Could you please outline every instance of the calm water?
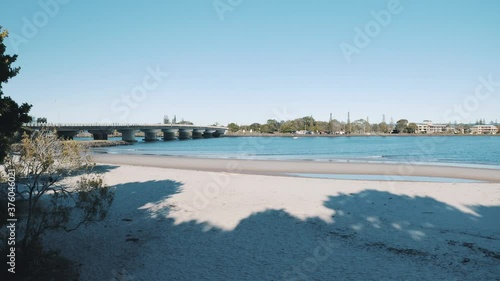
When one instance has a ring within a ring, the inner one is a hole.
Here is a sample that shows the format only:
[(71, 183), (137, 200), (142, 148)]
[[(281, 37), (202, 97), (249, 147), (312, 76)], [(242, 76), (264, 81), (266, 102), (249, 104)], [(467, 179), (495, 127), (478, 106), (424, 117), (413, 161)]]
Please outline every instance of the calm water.
[(122, 154), (147, 154), (181, 156), (252, 159), (282, 159), (332, 161), (390, 162), (404, 162), (466, 166), (487, 166), (500, 169), (500, 137), (480, 136), (399, 137), (385, 137), (371, 136), (367, 137), (301, 137), (297, 138), (283, 137), (234, 137), (160, 142), (147, 143), (140, 141), (131, 146), (120, 146), (95, 149), (96, 152)]

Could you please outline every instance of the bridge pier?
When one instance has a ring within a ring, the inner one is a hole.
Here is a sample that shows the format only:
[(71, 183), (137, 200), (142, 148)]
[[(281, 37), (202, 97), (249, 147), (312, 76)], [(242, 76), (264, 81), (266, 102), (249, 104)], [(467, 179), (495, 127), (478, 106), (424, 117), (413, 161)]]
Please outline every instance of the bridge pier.
[(174, 140), (176, 139), (176, 137), (175, 135), (178, 130), (179, 129), (172, 129), (168, 128), (170, 129), (164, 129), (160, 130), (163, 132), (163, 138), (165, 141)]
[(198, 139), (203, 138), (203, 134), (205, 130), (206, 129), (193, 129), (192, 134), (192, 138), (194, 139)]
[(224, 129), (220, 130), (214, 130), (216, 131), (212, 134), (213, 136), (214, 137), (219, 137), (224, 134), (226, 130)]
[(135, 137), (135, 132), (136, 134), (137, 130), (131, 129), (129, 130), (118, 130), (122, 135), (122, 140), (124, 141), (131, 142), (135, 142), (137, 141)]
[(203, 133), (203, 138), (212, 138), (214, 133), (216, 132), (216, 130), (206, 129)]
[(191, 136), (193, 129), (179, 129), (179, 140), (183, 140), (190, 139), (191, 137)]
[(57, 131), (57, 134), (58, 138), (61, 138), (65, 140), (73, 140), (74, 136), (78, 134), (79, 131)]
[(95, 141), (96, 140), (108, 140), (108, 135), (112, 133), (112, 130), (89, 130), (88, 132), (92, 134)]
[(159, 129), (140, 129), (145, 133), (145, 138), (143, 139), (147, 142), (154, 141), (158, 141), (157, 133), (159, 132)]

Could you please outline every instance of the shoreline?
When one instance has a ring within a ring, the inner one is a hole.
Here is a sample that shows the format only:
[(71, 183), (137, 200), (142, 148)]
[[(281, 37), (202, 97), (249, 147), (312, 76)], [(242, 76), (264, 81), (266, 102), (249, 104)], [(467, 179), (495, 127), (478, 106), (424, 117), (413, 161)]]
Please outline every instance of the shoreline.
[(170, 169), (233, 173), (244, 174), (290, 176), (288, 174), (306, 173), (311, 174), (340, 174), (363, 175), (379, 175), (386, 176), (390, 180), (397, 176), (430, 177), (461, 179), (500, 183), (500, 172), (496, 169), (430, 165), (403, 163), (399, 164), (385, 163), (364, 163), (342, 162), (299, 161), (287, 160), (258, 160), (182, 157), (154, 155), (112, 154), (92, 154), (95, 163), (122, 165), (164, 168)]
[(329, 137), (333, 138), (340, 137), (463, 137), (467, 136), (476, 137), (500, 137), (500, 134), (299, 134), (291, 133), (263, 134), (259, 134), (247, 133), (249, 134), (241, 133), (222, 134), (220, 137), (266, 137)]

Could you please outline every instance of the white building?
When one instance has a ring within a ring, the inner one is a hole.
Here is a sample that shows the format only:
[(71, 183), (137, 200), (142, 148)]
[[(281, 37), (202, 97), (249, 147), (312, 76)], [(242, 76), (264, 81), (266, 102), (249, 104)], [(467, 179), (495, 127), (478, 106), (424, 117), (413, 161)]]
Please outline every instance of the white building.
[(417, 125), (418, 129), (417, 132), (420, 133), (430, 134), (437, 133), (442, 133), (447, 131), (447, 125), (445, 124), (433, 124), (432, 121), (428, 120), (424, 120), (423, 123), (418, 123)]
[(476, 125), (471, 128), (471, 134), (494, 134), (498, 133), (498, 127), (497, 127), (494, 125)]

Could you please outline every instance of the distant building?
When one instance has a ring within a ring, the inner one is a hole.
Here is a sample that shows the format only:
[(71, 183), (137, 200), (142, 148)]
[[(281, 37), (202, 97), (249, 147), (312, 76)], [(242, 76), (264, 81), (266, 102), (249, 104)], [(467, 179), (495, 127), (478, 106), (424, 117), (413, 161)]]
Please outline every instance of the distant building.
[(420, 133), (426, 134), (441, 133), (446, 132), (448, 129), (448, 125), (444, 124), (433, 124), (432, 121), (428, 120), (424, 120), (423, 123), (418, 123), (417, 126), (417, 132)]
[(498, 127), (497, 127), (493, 125), (476, 125), (471, 128), (471, 134), (494, 134), (498, 133)]

